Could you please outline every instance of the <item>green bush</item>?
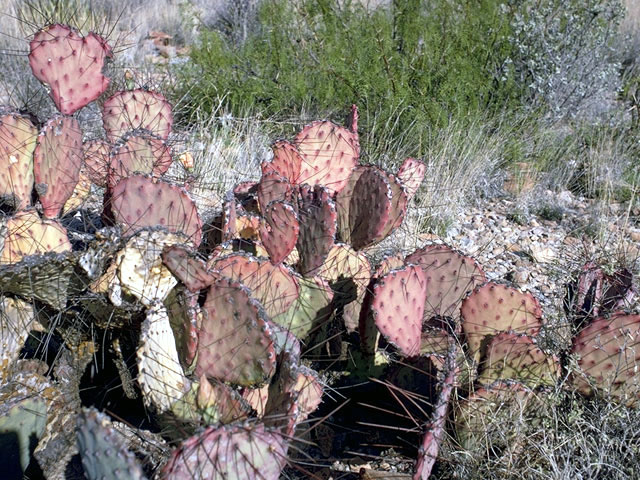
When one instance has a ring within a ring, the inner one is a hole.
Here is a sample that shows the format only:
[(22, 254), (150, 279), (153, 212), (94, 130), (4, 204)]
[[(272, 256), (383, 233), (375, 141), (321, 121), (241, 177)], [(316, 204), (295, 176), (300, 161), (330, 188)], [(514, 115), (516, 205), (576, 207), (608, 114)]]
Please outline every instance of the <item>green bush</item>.
[(353, 102), (361, 108), (361, 123), (366, 131), (382, 130), (376, 124), (384, 124), (383, 132), (387, 138), (409, 138), (415, 150), (427, 137), (431, 128), (447, 124), (449, 120), (490, 115), (518, 105), (524, 91), (506, 73), (504, 60), (513, 55), (508, 39), (512, 33), (509, 18), (504, 16), (500, 6), (501, 0), (395, 0), (387, 7), (368, 9), (360, 2), (325, 0), (302, 0), (298, 2), (279, 0), (264, 0), (260, 3), (258, 26), (242, 45), (235, 44), (222, 32), (211, 30), (203, 31), (200, 44), (193, 49), (190, 62), (178, 70), (179, 85), (185, 85), (185, 90), (176, 93), (183, 99), (183, 110), (187, 122), (194, 115), (216, 111), (221, 102), (233, 116), (249, 111), (264, 118), (300, 117), (301, 111), (315, 117), (345, 112)]

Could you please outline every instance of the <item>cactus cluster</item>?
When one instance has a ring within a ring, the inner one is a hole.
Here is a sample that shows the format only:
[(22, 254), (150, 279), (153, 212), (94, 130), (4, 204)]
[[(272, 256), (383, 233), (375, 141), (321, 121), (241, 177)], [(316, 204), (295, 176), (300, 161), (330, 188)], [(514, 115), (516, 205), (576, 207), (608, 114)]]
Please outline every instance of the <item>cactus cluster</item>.
[[(358, 111), (353, 105), (346, 128), (325, 120), (306, 125), (292, 140), (273, 143), (273, 158), (262, 163), (260, 181), (239, 184), (227, 193), (220, 216), (204, 225), (189, 192), (165, 178), (174, 156), (169, 143), (173, 121), (171, 106), (160, 93), (140, 89), (120, 91), (101, 101), (109, 82), (102, 69), (112, 50), (98, 34), (84, 36), (64, 25), (51, 25), (33, 36), (29, 58), (35, 76), (45, 84), (60, 112), (38, 131), (27, 117), (7, 110), (0, 118), (0, 198), (10, 211), (4, 223), (0, 264), (0, 400), (0, 433), (16, 432), (15, 469), (25, 472), (31, 462), (38, 462), (47, 477), (55, 479), (69, 457), (54, 452), (79, 452), (87, 478), (152, 477), (167, 479), (277, 479), (298, 447), (292, 443), (310, 416), (331, 396), (322, 362), (343, 365), (352, 382), (385, 371), (391, 358), (415, 370), (430, 369), (441, 381), (431, 385), (428, 418), (422, 427), (413, 479), (429, 479), (453, 415), (457, 440), (467, 448), (478, 443), (475, 431), (495, 403), (530, 408), (532, 391), (558, 383), (569, 358), (578, 363), (565, 385), (586, 395), (605, 393), (623, 403), (637, 404), (640, 354), (640, 317), (618, 311), (633, 292), (628, 271), (608, 275), (585, 268), (569, 309), (585, 317), (569, 349), (562, 357), (546, 353), (538, 344), (545, 320), (535, 296), (487, 279), (475, 260), (439, 243), (372, 264), (367, 250), (398, 229), (427, 171), (424, 163), (409, 157), (395, 174), (359, 162)], [(126, 401), (139, 402), (155, 428), (137, 430), (159, 446), (157, 455), (142, 454), (105, 413), (81, 407), (81, 384), (85, 367), (99, 348), (114, 362)], [(105, 192), (100, 217), (103, 226), (70, 239), (65, 214), (81, 207), (83, 197), (92, 190)], [(24, 359), (29, 337), (40, 331), (58, 340), (55, 369), (38, 359)], [(75, 112), (93, 101), (99, 102), (105, 138), (85, 140)], [(388, 377), (399, 381), (404, 374), (398, 370)], [(73, 424), (72, 432), (59, 426)]]

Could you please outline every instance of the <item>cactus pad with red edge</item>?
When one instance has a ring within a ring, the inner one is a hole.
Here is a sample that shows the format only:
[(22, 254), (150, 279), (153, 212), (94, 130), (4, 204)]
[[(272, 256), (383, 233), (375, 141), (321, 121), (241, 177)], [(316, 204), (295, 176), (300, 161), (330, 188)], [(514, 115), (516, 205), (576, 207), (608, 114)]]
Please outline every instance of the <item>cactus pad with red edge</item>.
[(588, 395), (592, 394), (594, 390), (602, 392), (629, 404), (637, 403), (640, 397), (638, 364), (640, 364), (640, 315), (626, 315), (622, 313), (618, 313), (609, 318), (599, 317), (586, 327), (580, 331), (574, 339), (571, 353), (577, 355), (580, 372), (573, 375), (572, 380), (573, 385), (581, 392)]
[(275, 372), (276, 356), (271, 331), (264, 311), (257, 301), (251, 298), (249, 290), (239, 283), (227, 278), (221, 278), (213, 283), (209, 288), (203, 310), (206, 314), (198, 334), (198, 354), (195, 371), (197, 376), (203, 375), (235, 384), (249, 386), (263, 383)]
[(173, 120), (172, 108), (169, 102), (159, 93), (141, 89), (118, 92), (105, 101), (103, 108), (103, 122), (109, 141), (115, 142), (126, 133), (133, 130), (142, 129), (147, 130), (163, 139), (167, 139), (171, 131)]
[(38, 137), (38, 142), (34, 154), (34, 170), (36, 189), (43, 208), (44, 216), (48, 218), (56, 218), (66, 201), (71, 197), (79, 179), (80, 171), (83, 165), (82, 134), (79, 123), (75, 118), (58, 116), (51, 119), (44, 126)]
[(5, 114), (0, 117), (0, 196), (8, 200), (18, 210), (22, 210), (31, 204), (31, 194), (34, 186), (33, 157), (38, 133), (36, 128), (28, 118), (17, 114)]
[(508, 286), (490, 282), (475, 289), (468, 297), (463, 300), (461, 308), (462, 322), (462, 328), (467, 339), (469, 355), (477, 362), (482, 355), (481, 347), (485, 338), (501, 332), (513, 332), (533, 336), (538, 333), (542, 325), (542, 311), (538, 301), (529, 293), (524, 293)]
[(408, 266), (402, 269), (392, 271), (377, 281), (373, 289), (373, 297), (371, 305), (371, 311), (376, 325), (388, 342), (396, 346), (403, 355), (410, 357), (420, 354), (421, 333), (424, 304), (427, 285), (427, 280), (421, 268), (416, 266)]
[(282, 263), (287, 256), (292, 252), (295, 247), (300, 229), (296, 213), (292, 206), (280, 201), (275, 201), (268, 205), (264, 214), (264, 220), (260, 227), (260, 238), (264, 247), (268, 253), (271, 262), (275, 265)]
[(303, 128), (296, 137), (294, 143), (302, 157), (302, 162), (299, 179), (299, 183), (306, 183), (313, 186), (320, 184), (327, 188), (331, 193), (338, 192), (344, 187), (352, 170), (357, 164), (359, 154), (357, 135), (347, 129), (334, 124), (328, 121), (318, 121)]
[(261, 164), (262, 174), (274, 173), (288, 180), (292, 184), (297, 184), (299, 180), (302, 158), (296, 147), (286, 140), (282, 140), (274, 143), (272, 146), (274, 157), (270, 162), (264, 162)]
[(106, 58), (112, 56), (111, 49), (103, 38), (93, 33), (84, 37), (66, 25), (54, 24), (36, 33), (30, 44), (29, 62), (34, 76), (50, 88), (50, 94), (58, 110), (65, 115), (70, 115), (99, 97), (107, 88), (110, 80), (102, 74)]
[(202, 224), (195, 205), (193, 201), (183, 189), (161, 181), (154, 182), (150, 177), (135, 175), (120, 181), (114, 188), (110, 205), (114, 216), (115, 222), (125, 228), (123, 234), (128, 235), (133, 233), (138, 229), (155, 226), (161, 226), (172, 232), (183, 233), (198, 247), (202, 238)]
[(213, 480), (278, 480), (281, 471), (287, 463), (286, 458), (288, 444), (283, 435), (267, 430), (261, 423), (245, 426), (209, 426), (202, 432), (186, 439), (173, 453), (167, 463), (163, 468), (159, 478), (163, 480), (191, 480), (195, 478)]
[(287, 203), (290, 203), (293, 196), (293, 188), (287, 179), (274, 172), (263, 174), (257, 186), (257, 191), (258, 203), (261, 211), (264, 212), (269, 204), (273, 201), (283, 201)]

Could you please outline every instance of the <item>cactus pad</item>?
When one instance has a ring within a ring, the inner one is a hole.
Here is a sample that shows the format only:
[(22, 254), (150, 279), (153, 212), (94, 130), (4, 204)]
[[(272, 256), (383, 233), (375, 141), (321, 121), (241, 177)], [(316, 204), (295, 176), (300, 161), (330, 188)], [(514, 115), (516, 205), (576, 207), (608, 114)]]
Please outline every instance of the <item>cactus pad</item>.
[(109, 141), (115, 142), (126, 133), (133, 130), (144, 129), (163, 139), (167, 139), (171, 131), (173, 120), (171, 105), (160, 93), (139, 89), (136, 90), (118, 92), (105, 101), (103, 107), (103, 117), (104, 125)]
[(7, 231), (0, 260), (0, 264), (17, 263), (27, 256), (53, 252), (59, 253), (68, 251), (72, 249), (65, 229), (57, 222), (53, 220), (41, 220), (35, 211), (23, 211), (8, 220), (6, 227)]
[(303, 128), (296, 137), (294, 143), (300, 153), (302, 160), (299, 179), (299, 183), (304, 183), (314, 186), (319, 184), (328, 189), (330, 193), (339, 192), (345, 185), (352, 170), (357, 164), (359, 153), (357, 135), (347, 129), (336, 125), (328, 121), (320, 121), (311, 124)]
[(187, 249), (181, 246), (174, 245), (165, 248), (162, 253), (162, 258), (163, 262), (171, 272), (175, 276), (186, 286), (189, 291), (195, 293), (211, 285), (216, 280), (217, 276), (208, 270), (205, 262), (196, 256)]
[(274, 173), (286, 179), (292, 184), (298, 184), (302, 162), (300, 154), (294, 145), (287, 141), (276, 141), (272, 146), (274, 156), (271, 162), (264, 162), (261, 164), (262, 174), (266, 175), (270, 173)]
[(264, 247), (268, 253), (271, 262), (275, 265), (282, 263), (294, 249), (297, 241), (300, 229), (296, 213), (292, 206), (283, 202), (278, 201), (269, 203), (264, 213), (264, 221), (260, 227), (260, 238)]
[(83, 143), (84, 161), (84, 172), (93, 184), (103, 187), (107, 187), (107, 183), (110, 161), (109, 155), (111, 149), (108, 143), (102, 140), (94, 140)]
[(50, 89), (50, 94), (59, 111), (66, 115), (70, 115), (99, 97), (108, 87), (109, 79), (102, 74), (105, 59), (112, 56), (111, 49), (103, 38), (93, 33), (83, 37), (67, 26), (56, 24), (48, 27), (36, 33), (30, 44), (29, 62), (34, 75)]
[(407, 158), (403, 163), (397, 173), (397, 178), (403, 186), (406, 192), (409, 201), (414, 197), (424, 178), (426, 171), (426, 165), (423, 163), (413, 158)]
[(48, 218), (56, 218), (60, 211), (75, 189), (83, 163), (82, 134), (78, 121), (71, 117), (54, 117), (46, 123), (38, 138), (38, 142), (34, 154), (34, 170), (36, 190), (43, 208), (44, 216)]
[(171, 151), (163, 140), (143, 131), (136, 131), (124, 136), (119, 144), (115, 146), (111, 153), (110, 160), (108, 182), (111, 189), (121, 180), (130, 176), (135, 173), (148, 174), (158, 177), (167, 171), (172, 163)]
[(276, 432), (270, 432), (261, 423), (248, 426), (209, 427), (202, 432), (185, 440), (174, 452), (160, 474), (162, 480), (192, 480), (196, 478), (212, 480), (277, 480), (286, 463), (286, 453), (288, 445), (284, 437)]
[(555, 385), (560, 375), (560, 364), (557, 358), (545, 354), (535, 343), (531, 337), (509, 333), (500, 333), (493, 338), (487, 346), (485, 358), (481, 367), (478, 382), (485, 385), (490, 384), (500, 379), (510, 379), (517, 380), (532, 388), (541, 385)]
[(421, 334), (424, 305), (427, 283), (424, 273), (420, 267), (408, 266), (402, 269), (392, 271), (377, 281), (374, 287), (371, 311), (376, 325), (385, 338), (399, 349), (402, 354), (408, 357), (418, 355), (420, 351)]
[(425, 308), (425, 320), (435, 317), (452, 317), (456, 322), (460, 319), (460, 308), (462, 301), (473, 289), (486, 281), (485, 274), (474, 259), (463, 255), (444, 245), (430, 245), (416, 251), (405, 258), (405, 263), (419, 265), (423, 269), (428, 280)]
[(18, 210), (22, 210), (31, 204), (31, 195), (34, 185), (33, 162), (33, 154), (36, 146), (37, 130), (28, 118), (15, 114), (0, 115), (0, 198), (13, 206)]
[(270, 328), (265, 317), (264, 311), (258, 303), (250, 297), (249, 290), (238, 283), (225, 278), (217, 281), (210, 286), (204, 306), (205, 317), (199, 332), (196, 374), (219, 379), (223, 381), (247, 386), (262, 383), (273, 374), (275, 367), (275, 351)]
[(389, 224), (392, 220), (392, 189), (385, 173), (374, 167), (369, 167), (366, 172), (362, 173), (354, 186), (349, 209), (349, 219), (351, 244), (355, 250), (360, 250), (384, 239)]
[(462, 322), (462, 328), (466, 336), (468, 345), (468, 353), (477, 363), (482, 355), (481, 346), (486, 336), (491, 336), (501, 332), (513, 332), (535, 336), (542, 325), (541, 321), (542, 311), (536, 298), (529, 293), (523, 293), (513, 288), (490, 282), (475, 289), (468, 297), (463, 300), (461, 308)]
[(273, 201), (282, 201), (288, 203), (290, 203), (293, 197), (293, 188), (287, 179), (275, 173), (267, 173), (262, 176), (260, 181), (257, 186), (257, 191), (258, 203), (261, 211), (265, 212), (268, 205)]
[(141, 328), (140, 345), (137, 351), (138, 379), (143, 395), (143, 399), (146, 406), (155, 408), (159, 413), (169, 410), (173, 404), (182, 398), (189, 387), (189, 381), (185, 376), (180, 363), (173, 333), (167, 312), (164, 307), (156, 305), (149, 309)]
[(609, 319), (601, 317), (596, 319), (589, 325), (579, 332), (574, 339), (571, 352), (579, 357), (578, 364), (581, 373), (573, 376), (572, 383), (581, 392), (588, 395), (596, 391), (600, 391), (629, 404), (637, 403), (640, 398), (638, 387), (640, 356), (640, 315), (627, 315), (620, 313), (614, 315)]
[(298, 265), (298, 269), (304, 276), (314, 276), (321, 267), (334, 244), (337, 227), (337, 212), (328, 190), (319, 185), (313, 188), (307, 185), (302, 185), (300, 189), (298, 215), (300, 230), (298, 238), (297, 247), (300, 259)]
[(369, 170), (369, 166), (363, 166), (359, 165), (353, 169), (344, 187), (336, 196), (336, 200), (335, 201), (338, 212), (338, 233), (341, 241), (347, 243), (351, 243), (350, 207), (355, 187), (361, 175)]
[(0, 382), (4, 383), (8, 380), (10, 367), (17, 360), (21, 350), (29, 335), (35, 320), (33, 307), (29, 304), (21, 300), (7, 297), (0, 298)]
[(202, 224), (194, 202), (185, 191), (177, 187), (161, 181), (154, 182), (146, 176), (135, 175), (121, 181), (114, 187), (111, 202), (111, 207), (116, 223), (124, 227), (123, 235), (129, 235), (142, 228), (154, 226), (161, 226), (172, 232), (184, 233), (197, 248), (200, 244), (202, 236)]
[(111, 422), (107, 416), (92, 408), (83, 410), (78, 417), (77, 443), (85, 472), (89, 480), (114, 480), (122, 478), (136, 480), (145, 478), (143, 472), (134, 455), (125, 447), (125, 438), (112, 426)]

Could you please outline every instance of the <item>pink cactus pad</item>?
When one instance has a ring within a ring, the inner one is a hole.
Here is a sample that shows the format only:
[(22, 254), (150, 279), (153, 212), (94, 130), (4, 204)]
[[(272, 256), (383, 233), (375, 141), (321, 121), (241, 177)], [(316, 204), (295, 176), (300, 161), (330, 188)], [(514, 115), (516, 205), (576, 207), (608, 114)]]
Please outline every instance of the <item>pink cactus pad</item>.
[[(392, 190), (388, 180), (386, 174), (375, 167), (367, 167), (367, 171), (361, 174), (354, 188), (349, 209), (349, 218), (351, 243), (354, 249), (359, 250), (383, 240), (392, 216)], [(375, 211), (375, 215), (370, 214)]]
[(169, 102), (159, 93), (141, 89), (118, 92), (105, 101), (103, 108), (103, 122), (109, 141), (115, 142), (126, 133), (133, 130), (144, 129), (161, 138), (166, 140), (170, 134), (173, 122), (172, 108)]
[(264, 212), (269, 204), (274, 201), (282, 201), (291, 204), (293, 197), (293, 187), (286, 178), (276, 173), (272, 172), (263, 175), (257, 186), (257, 191), (258, 203), (261, 211)]
[(111, 49), (103, 38), (95, 34), (91, 33), (84, 37), (69, 27), (64, 25), (54, 24), (36, 33), (30, 44), (29, 62), (34, 75), (50, 89), (50, 94), (58, 110), (65, 115), (70, 115), (99, 97), (108, 88), (109, 80), (102, 72), (106, 58), (110, 58), (112, 54)]
[(206, 264), (203, 260), (195, 256), (193, 252), (186, 248), (178, 245), (173, 245), (164, 249), (162, 253), (162, 258), (163, 262), (175, 277), (179, 279), (187, 288), (190, 292), (195, 293), (211, 285), (219, 277), (215, 274), (207, 269)]
[(145, 132), (138, 131), (125, 135), (122, 139), (111, 151), (110, 158), (108, 180), (109, 187), (113, 188), (119, 181), (130, 176), (135, 173), (148, 174), (159, 177), (168, 170), (173, 161), (169, 146), (161, 139)]
[(297, 216), (292, 206), (283, 202), (277, 201), (270, 203), (267, 207), (264, 215), (264, 219), (260, 227), (260, 236), (263, 246), (267, 250), (271, 262), (275, 265), (282, 263), (295, 247), (300, 229)]
[(298, 184), (302, 162), (302, 158), (296, 147), (286, 140), (282, 140), (274, 143), (272, 146), (274, 157), (270, 162), (264, 162), (261, 164), (262, 174), (275, 173), (285, 178), (292, 184)]
[(80, 171), (83, 165), (82, 133), (78, 122), (75, 118), (59, 116), (51, 119), (46, 123), (38, 137), (38, 142), (34, 154), (34, 170), (36, 190), (43, 208), (45, 218), (54, 218), (58, 216), (66, 201), (71, 197), (79, 179)]
[(397, 178), (403, 186), (407, 194), (408, 200), (410, 201), (416, 193), (424, 178), (426, 171), (426, 165), (418, 160), (413, 158), (407, 158), (403, 163), (397, 173)]
[(91, 183), (106, 188), (108, 176), (110, 160), (109, 156), (111, 148), (109, 144), (102, 140), (94, 140), (83, 143), (84, 161), (84, 171)]

